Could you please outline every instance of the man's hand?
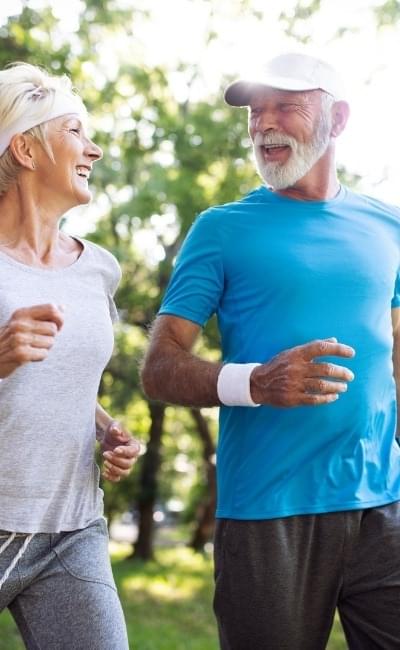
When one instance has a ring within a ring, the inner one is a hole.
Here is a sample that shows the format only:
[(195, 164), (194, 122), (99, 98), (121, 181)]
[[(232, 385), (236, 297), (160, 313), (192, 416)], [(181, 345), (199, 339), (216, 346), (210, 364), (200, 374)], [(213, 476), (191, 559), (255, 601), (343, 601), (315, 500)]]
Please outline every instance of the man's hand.
[(104, 478), (113, 482), (117, 482), (129, 475), (140, 453), (140, 443), (122, 428), (119, 422), (113, 420), (106, 428), (101, 445), (103, 452), (104, 461), (102, 474)]
[(47, 358), (49, 351), (53, 345), (57, 334), (63, 326), (64, 319), (62, 307), (51, 304), (43, 304), (16, 310), (6, 324), (0, 328), (0, 378), (7, 377), (18, 367), (27, 363), (41, 361)]
[(353, 357), (355, 353), (354, 349), (349, 346), (339, 343), (334, 339), (319, 340), (284, 351), (275, 356), (267, 363), (261, 365), (253, 370), (250, 380), (251, 398), (257, 403), (283, 407), (292, 407), (306, 405), (320, 405), (329, 403), (338, 399), (339, 395), (347, 390), (347, 382), (354, 380), (354, 374), (347, 368), (334, 364), (314, 361), (317, 357), (334, 356), (349, 358)]

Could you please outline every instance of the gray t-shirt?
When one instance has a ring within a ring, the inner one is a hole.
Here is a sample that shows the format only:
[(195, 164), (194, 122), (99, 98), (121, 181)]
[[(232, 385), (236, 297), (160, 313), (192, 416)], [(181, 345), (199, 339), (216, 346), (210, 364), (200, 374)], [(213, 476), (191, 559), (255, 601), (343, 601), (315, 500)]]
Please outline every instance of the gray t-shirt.
[(113, 296), (121, 276), (119, 265), (112, 255), (92, 242), (79, 240), (85, 248), (76, 262), (69, 267), (53, 270), (29, 267), (0, 252), (0, 326), (5, 324), (16, 309), (49, 302), (65, 306), (64, 325), (58, 335), (46, 361), (27, 364), (17, 369), (0, 383), (0, 529), (16, 532), (49, 533), (79, 529), (86, 526), (103, 513), (103, 494), (99, 486), (99, 470), (95, 463), (95, 411), (100, 378), (113, 350), (113, 333), (112, 322), (116, 316)]

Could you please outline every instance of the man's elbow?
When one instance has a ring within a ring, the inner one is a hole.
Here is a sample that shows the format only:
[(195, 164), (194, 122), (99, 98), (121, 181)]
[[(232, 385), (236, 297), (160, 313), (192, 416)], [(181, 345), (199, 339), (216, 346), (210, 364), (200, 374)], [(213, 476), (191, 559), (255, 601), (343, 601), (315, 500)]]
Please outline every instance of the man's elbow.
[(145, 395), (148, 399), (153, 400), (158, 400), (162, 399), (159, 389), (159, 381), (157, 381), (157, 376), (156, 363), (149, 358), (145, 358), (141, 366), (140, 371), (140, 379), (142, 388)]

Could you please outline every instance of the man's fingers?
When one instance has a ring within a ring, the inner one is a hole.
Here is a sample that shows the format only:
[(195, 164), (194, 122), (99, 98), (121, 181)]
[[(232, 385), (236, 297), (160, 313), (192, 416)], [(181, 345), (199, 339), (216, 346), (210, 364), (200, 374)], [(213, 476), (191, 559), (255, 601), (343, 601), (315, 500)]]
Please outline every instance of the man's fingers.
[(303, 346), (302, 345), (304, 358), (310, 361), (316, 357), (327, 356), (336, 356), (350, 358), (355, 355), (355, 350), (351, 347), (347, 345), (325, 339), (325, 340), (314, 341)]
[(325, 395), (318, 394), (314, 394), (304, 395), (302, 400), (302, 404), (305, 405), (315, 406), (327, 404), (335, 401), (339, 398), (339, 394), (333, 393)]
[(343, 393), (347, 391), (347, 384), (342, 382), (330, 381), (319, 378), (317, 379), (307, 380), (305, 385), (306, 391), (315, 394), (323, 394)]
[(311, 377), (329, 378), (346, 381), (347, 382), (353, 381), (354, 375), (352, 371), (346, 367), (330, 363), (320, 363), (318, 361), (312, 364), (311, 363), (307, 374)]

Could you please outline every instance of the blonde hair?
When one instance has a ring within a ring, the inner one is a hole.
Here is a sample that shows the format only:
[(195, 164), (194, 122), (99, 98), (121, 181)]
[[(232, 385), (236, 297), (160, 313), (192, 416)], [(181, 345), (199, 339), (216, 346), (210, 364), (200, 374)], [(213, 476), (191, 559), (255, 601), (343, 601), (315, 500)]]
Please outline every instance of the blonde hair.
[[(0, 130), (9, 129), (24, 116), (31, 118), (38, 125), (24, 131), (37, 139), (43, 147), (50, 159), (54, 162), (53, 153), (46, 137), (47, 125), (45, 120), (54, 102), (56, 91), (60, 91), (64, 94), (76, 97), (70, 80), (66, 75), (58, 76), (52, 76), (40, 67), (26, 63), (17, 62), (0, 71)], [(21, 167), (8, 147), (0, 157), (0, 196), (4, 194), (16, 180)]]

